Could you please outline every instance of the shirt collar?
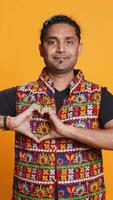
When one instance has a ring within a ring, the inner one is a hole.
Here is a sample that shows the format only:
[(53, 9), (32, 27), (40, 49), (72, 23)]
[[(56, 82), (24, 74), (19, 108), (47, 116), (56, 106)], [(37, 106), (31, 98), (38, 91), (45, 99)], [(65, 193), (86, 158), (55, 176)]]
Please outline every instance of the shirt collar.
[[(81, 70), (77, 69), (74, 69), (74, 77), (70, 83), (70, 91), (71, 93), (78, 88), (81, 83), (84, 79), (84, 76)], [(44, 84), (54, 93), (55, 93), (54, 83), (53, 81), (49, 76), (47, 71), (47, 67), (44, 67), (39, 77), (39, 80), (43, 81)]]

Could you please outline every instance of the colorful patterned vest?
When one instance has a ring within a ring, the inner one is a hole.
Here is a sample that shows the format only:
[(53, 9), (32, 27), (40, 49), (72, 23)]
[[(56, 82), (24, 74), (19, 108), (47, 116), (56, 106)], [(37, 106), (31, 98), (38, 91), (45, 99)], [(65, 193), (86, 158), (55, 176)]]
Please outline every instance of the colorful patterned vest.
[[(14, 185), (13, 200), (57, 200), (105, 200), (105, 190), (103, 174), (103, 168), (101, 151), (81, 143), (75, 140), (64, 138), (47, 140), (38, 144), (36, 142), (20, 133), (16, 133), (15, 146), (16, 151), (15, 156)], [(68, 99), (65, 100), (60, 110), (56, 113), (63, 123), (77, 127), (81, 127), (91, 129), (98, 129), (99, 127), (98, 119), (101, 97), (101, 88), (96, 84), (86, 81), (81, 71), (79, 69), (77, 74), (70, 83), (70, 93)], [(28, 83), (18, 88), (17, 95), (17, 114), (21, 113), (31, 105), (34, 103), (40, 104), (42, 107), (46, 105), (55, 110), (56, 109), (54, 84), (47, 74), (46, 68), (44, 68), (38, 80), (39, 81)], [(43, 117), (39, 114), (35, 112), (32, 120), (30, 123), (30, 127), (33, 133), (39, 138), (43, 135), (48, 134), (51, 125), (48, 121), (47, 117)]]

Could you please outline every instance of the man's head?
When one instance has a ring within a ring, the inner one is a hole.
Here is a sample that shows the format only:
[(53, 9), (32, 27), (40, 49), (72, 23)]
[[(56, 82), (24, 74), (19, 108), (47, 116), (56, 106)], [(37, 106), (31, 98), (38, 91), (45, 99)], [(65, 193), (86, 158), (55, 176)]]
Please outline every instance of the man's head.
[(40, 39), (40, 40), (42, 44), (44, 39), (45, 39), (47, 32), (48, 28), (52, 25), (60, 23), (65, 23), (70, 25), (74, 27), (76, 35), (77, 35), (79, 42), (81, 39), (81, 32), (80, 27), (76, 21), (69, 17), (65, 15), (55, 15), (46, 20), (43, 24), (43, 26), (41, 30)]
[(39, 47), (41, 56), (42, 56), (47, 67), (50, 73), (59, 74), (64, 73), (71, 72), (77, 61), (78, 56), (80, 52), (81, 46), (80, 40), (81, 38), (81, 33), (79, 25), (72, 19), (70, 17), (63, 15), (55, 15), (57, 16), (53, 16), (46, 21), (44, 23), (41, 31), (41, 35), (40, 37), (41, 43)]

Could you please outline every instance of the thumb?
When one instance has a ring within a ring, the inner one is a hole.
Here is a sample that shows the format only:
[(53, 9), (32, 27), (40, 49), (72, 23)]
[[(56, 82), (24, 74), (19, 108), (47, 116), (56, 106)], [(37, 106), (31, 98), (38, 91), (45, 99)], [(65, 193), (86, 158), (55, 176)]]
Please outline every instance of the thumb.
[(35, 135), (30, 132), (26, 131), (28, 132), (24, 134), (29, 137), (35, 141), (37, 143), (38, 143), (38, 139)]
[(38, 143), (39, 143), (48, 139), (51, 139), (51, 134), (46, 134), (48, 135), (42, 136), (39, 140), (38, 138)]

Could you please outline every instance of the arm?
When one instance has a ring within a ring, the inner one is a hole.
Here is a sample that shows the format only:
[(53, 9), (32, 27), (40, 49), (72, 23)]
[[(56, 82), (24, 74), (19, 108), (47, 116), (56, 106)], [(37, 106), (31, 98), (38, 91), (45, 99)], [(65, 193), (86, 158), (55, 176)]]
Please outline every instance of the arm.
[(88, 145), (98, 149), (102, 149), (113, 150), (113, 120), (110, 121), (105, 124), (105, 128), (103, 129), (98, 130), (82, 128), (78, 128), (70, 126), (65, 127), (63, 134), (64, 135), (67, 137), (74, 139)]
[(36, 136), (32, 134), (32, 133), (29, 126), (29, 122), (32, 117), (34, 111), (36, 110), (37, 111), (41, 109), (36, 105), (34, 104), (27, 109), (27, 110), (20, 114), (21, 115), (16, 116), (16, 96), (17, 88), (19, 87), (12, 87), (14, 88), (7, 89), (0, 92), (0, 128), (4, 129), (4, 116), (7, 116), (6, 121), (6, 125), (9, 129), (10, 130), (14, 130), (22, 133), (33, 139), (37, 142), (37, 140), (38, 140)]
[[(33, 112), (36, 111), (40, 112), (40, 110), (39, 106), (35, 105), (37, 104), (32, 104), (31, 106), (22, 113), (18, 115), (15, 117), (7, 116), (6, 121), (6, 126), (10, 129), (8, 130), (12, 130), (20, 132), (29, 137), (33, 139), (37, 142), (38, 142), (38, 141), (37, 137), (33, 134), (32, 133), (30, 128), (29, 123), (32, 118)], [(4, 116), (0, 116), (0, 128), (4, 128)]]
[[(102, 88), (102, 96), (100, 108), (99, 119), (100, 127), (103, 129), (97, 130), (82, 128), (78, 128), (70, 126), (65, 125), (59, 120), (57, 116), (52, 117), (54, 116), (53, 115), (50, 110), (46, 112), (49, 112), (50, 118), (52, 122), (53, 128), (54, 129), (50, 132), (53, 134), (47, 137), (66, 137), (74, 139), (86, 144), (95, 148), (102, 149), (109, 149), (109, 150), (113, 149), (113, 97), (111, 93), (107, 91), (107, 89), (106, 88)], [(38, 141), (45, 139), (43, 138)], [(45, 113), (46, 111), (46, 110), (44, 111)], [(55, 133), (57, 132), (58, 134)], [(53, 122), (54, 120), (54, 124)]]
[(13, 117), (16, 116), (16, 94), (18, 87), (14, 87), (0, 91), (0, 115), (5, 116), (3, 115), (8, 115)]
[(4, 116), (0, 116), (0, 128), (4, 128)]
[(77, 128), (70, 125), (65, 125), (56, 115), (53, 111), (48, 108), (46, 108), (42, 110), (42, 114), (47, 113), (48, 113), (49, 117), (52, 127), (51, 132), (47, 135), (46, 135), (41, 138), (40, 138), (38, 142), (39, 142), (43, 141), (47, 139), (65, 137), (70, 138), (78, 141), (88, 145), (94, 148), (101, 149), (113, 150), (113, 120), (111, 120), (105, 124), (104, 129), (96, 130), (84, 128)]

